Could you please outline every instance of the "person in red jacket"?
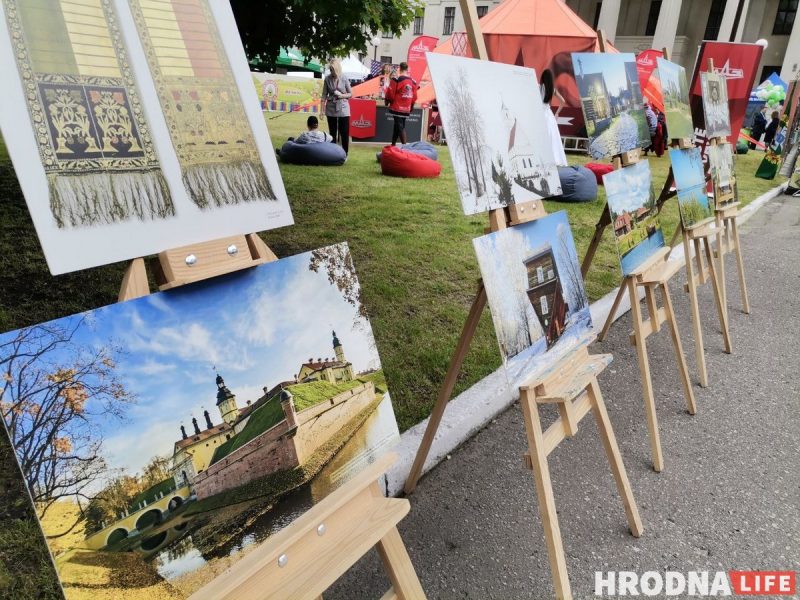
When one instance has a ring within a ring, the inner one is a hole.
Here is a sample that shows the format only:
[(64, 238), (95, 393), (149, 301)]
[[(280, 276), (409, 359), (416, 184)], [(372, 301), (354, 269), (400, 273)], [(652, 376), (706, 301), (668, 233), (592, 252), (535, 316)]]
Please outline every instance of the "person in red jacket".
[(406, 120), (412, 110), (417, 98), (417, 83), (408, 74), (408, 66), (407, 62), (400, 62), (397, 78), (393, 78), (386, 92), (386, 104), (394, 118), (394, 126), (391, 145), (394, 146), (399, 138), (403, 144), (407, 143), (407, 137), (405, 129)]

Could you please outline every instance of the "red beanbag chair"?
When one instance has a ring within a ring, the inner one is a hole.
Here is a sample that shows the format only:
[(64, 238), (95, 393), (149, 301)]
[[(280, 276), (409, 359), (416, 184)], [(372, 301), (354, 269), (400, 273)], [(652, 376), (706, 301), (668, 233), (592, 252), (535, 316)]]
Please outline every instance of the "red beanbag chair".
[(423, 155), (403, 150), (396, 146), (384, 146), (380, 160), (381, 170), (384, 175), (400, 177), (421, 178), (428, 178), (439, 177), (441, 170), (441, 165), (437, 161)]
[(603, 175), (609, 173), (614, 170), (613, 166), (611, 164), (593, 163), (589, 163), (583, 166), (590, 170), (594, 173), (598, 185), (603, 185), (603, 181), (602, 179)]

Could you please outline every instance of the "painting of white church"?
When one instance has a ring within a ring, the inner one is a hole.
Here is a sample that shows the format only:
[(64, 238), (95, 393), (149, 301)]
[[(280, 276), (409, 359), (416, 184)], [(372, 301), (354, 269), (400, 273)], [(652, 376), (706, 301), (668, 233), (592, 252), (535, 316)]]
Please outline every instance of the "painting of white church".
[(3, 421), (47, 537), (67, 600), (82, 598), (87, 580), (110, 597), (124, 597), (129, 587), (151, 597), (189, 597), (218, 572), (219, 564), (229, 565), (319, 501), (392, 446), (400, 435), (348, 245), (339, 244), (265, 264), (248, 270), (0, 335), (0, 361), (4, 375), (0, 388)]
[(542, 102), (535, 70), (528, 68), (460, 57), (429, 53), (428, 62), (437, 95), (437, 99), (465, 215), (473, 214), (524, 202), (561, 195), (561, 188), (555, 158), (550, 145), (544, 111), (551, 109)]

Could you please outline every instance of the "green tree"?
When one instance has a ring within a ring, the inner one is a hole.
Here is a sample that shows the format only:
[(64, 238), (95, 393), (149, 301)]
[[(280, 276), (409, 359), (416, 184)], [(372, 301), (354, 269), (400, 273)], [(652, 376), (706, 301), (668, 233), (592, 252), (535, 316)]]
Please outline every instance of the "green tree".
[(334, 3), (327, 0), (271, 0), (267, 2), (248, 0), (232, 0), (231, 4), (248, 58), (262, 67), (269, 68), (277, 57), (281, 47), (296, 47), (308, 57), (346, 56), (351, 50), (363, 50), (375, 34), (385, 30), (398, 34), (413, 21), (416, 2), (412, 0), (340, 0)]

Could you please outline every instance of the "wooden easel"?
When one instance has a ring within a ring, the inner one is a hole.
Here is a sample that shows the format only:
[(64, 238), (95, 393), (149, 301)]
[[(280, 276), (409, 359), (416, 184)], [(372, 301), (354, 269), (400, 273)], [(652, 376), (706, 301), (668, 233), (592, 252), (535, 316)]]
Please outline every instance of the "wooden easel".
[[(535, 481), (540, 514), (545, 536), (555, 592), (557, 600), (571, 600), (572, 596), (547, 457), (564, 439), (577, 434), (579, 421), (592, 410), (621, 499), (632, 535), (638, 538), (644, 530), (597, 380), (598, 375), (612, 362), (612, 355), (589, 355), (588, 346), (594, 339), (594, 334), (588, 334), (570, 355), (564, 357), (557, 368), (519, 387), (521, 402), (530, 452), (524, 456), (526, 467), (532, 470)], [(539, 412), (539, 404), (556, 404), (560, 417), (544, 431), (542, 427)]]
[[(525, 455), (527, 467), (533, 471), (556, 596), (559, 600), (572, 600), (547, 457), (565, 438), (575, 435), (579, 422), (590, 410), (594, 413), (604, 446), (626, 513), (631, 533), (638, 538), (643, 529), (636, 505), (596, 378), (612, 360), (610, 355), (589, 356), (587, 347), (594, 339), (594, 334), (587, 334), (576, 348), (549, 371), (520, 387), (520, 398), (530, 452)], [(480, 282), (466, 321), (404, 488), (407, 495), (415, 489), (453, 389), (462, 364), (487, 301), (485, 286)], [(542, 202), (536, 201), (489, 211), (490, 233), (511, 226), (535, 220), (547, 214)], [(478, 22), (477, 12), (473, 0), (460, 0), (473, 56), (486, 61), (488, 57)], [(556, 403), (561, 417), (544, 432), (539, 418), (538, 404)]]
[[(190, 597), (195, 600), (258, 598), (274, 600), (302, 600), (321, 599), (324, 591), (373, 547), (377, 549), (392, 585), (383, 599), (422, 600), (425, 595), (397, 528), (411, 507), (407, 499), (385, 498), (377, 481), (397, 458), (393, 453), (382, 457), (325, 498), (284, 529), (272, 536), (222, 574)], [(256, 233), (214, 240), (161, 252), (153, 269), (160, 290), (165, 290), (278, 260), (275, 255)], [(132, 261), (125, 273), (119, 296), (120, 301), (146, 296), (150, 291), (144, 260), (138, 257)]]
[[(725, 271), (725, 255), (732, 252), (736, 257), (743, 313), (750, 314), (750, 308), (744, 270), (744, 266), (738, 232), (737, 221), (740, 203), (736, 199), (733, 192), (735, 188), (732, 181), (730, 191), (726, 195), (714, 184), (715, 212), (715, 221), (717, 229), (715, 255), (718, 261), (718, 278), (721, 295), (722, 305), (727, 310), (727, 295)], [(709, 145), (714, 146), (727, 142), (726, 138), (710, 138)], [(713, 59), (708, 58), (708, 71), (714, 73)], [(725, 202), (732, 200), (733, 201), (719, 207), (719, 202)]]

